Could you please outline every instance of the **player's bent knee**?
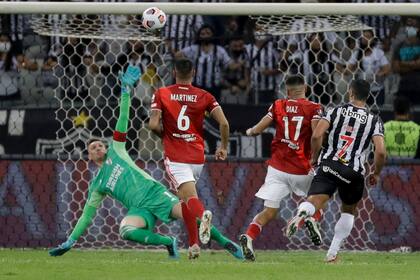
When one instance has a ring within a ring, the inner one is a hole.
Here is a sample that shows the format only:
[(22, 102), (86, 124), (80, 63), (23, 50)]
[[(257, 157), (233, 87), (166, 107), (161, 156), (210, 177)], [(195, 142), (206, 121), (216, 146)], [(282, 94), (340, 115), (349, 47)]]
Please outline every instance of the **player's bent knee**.
[(183, 219), (182, 212), (182, 208), (181, 203), (176, 203), (178, 204), (174, 205), (171, 211), (171, 217), (175, 218), (176, 219)]
[(137, 229), (137, 227), (128, 225), (123, 225), (125, 226), (120, 226), (119, 231), (119, 233), (122, 239), (126, 240), (130, 240), (130, 236), (129, 238), (131, 232)]
[(180, 185), (178, 188), (178, 196), (185, 201), (189, 198), (194, 197), (198, 197), (198, 195), (196, 189), (195, 181), (188, 181), (190, 182), (185, 182), (181, 184)]
[(322, 209), (326, 202), (330, 199), (330, 195), (326, 194), (313, 194), (309, 196), (308, 195), (307, 201), (313, 204), (316, 208), (317, 209)]
[(189, 182), (186, 182), (179, 185), (177, 193), (181, 199), (186, 200), (189, 198), (194, 197), (198, 197), (198, 195), (196, 189), (195, 182), (193, 181)]
[(120, 224), (120, 229), (123, 227), (127, 226), (131, 226), (137, 228), (142, 228), (146, 227), (146, 224), (145, 219), (139, 216), (127, 216), (125, 217), (124, 217)]
[(358, 203), (349, 205), (344, 203), (343, 202), (341, 209), (342, 207), (342, 212), (345, 213), (352, 214), (350, 215), (355, 215), (356, 213), (357, 204)]

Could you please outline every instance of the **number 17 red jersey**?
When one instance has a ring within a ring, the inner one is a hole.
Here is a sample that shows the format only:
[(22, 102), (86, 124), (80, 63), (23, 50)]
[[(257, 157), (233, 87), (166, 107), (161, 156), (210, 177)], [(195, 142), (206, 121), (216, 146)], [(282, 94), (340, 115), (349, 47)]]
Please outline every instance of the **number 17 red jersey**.
[(219, 104), (212, 95), (208, 92), (199, 88), (188, 85), (176, 84), (171, 86), (158, 89), (155, 93), (152, 99), (151, 110), (161, 110), (162, 114), (163, 134), (163, 143), (165, 155), (170, 161), (184, 163), (201, 164), (205, 162), (204, 153), (203, 123), (206, 112), (211, 113)]
[(268, 161), (269, 165), (279, 170), (290, 174), (301, 175), (307, 175), (311, 168), (310, 160), (311, 154), (311, 149), (310, 145), (312, 133), (312, 120), (316, 120), (321, 118), (322, 110), (321, 105), (303, 98), (298, 100), (290, 99), (282, 99), (276, 100), (269, 110), (268, 116), (272, 118), (276, 126), (276, 133), (271, 145), (271, 157)]

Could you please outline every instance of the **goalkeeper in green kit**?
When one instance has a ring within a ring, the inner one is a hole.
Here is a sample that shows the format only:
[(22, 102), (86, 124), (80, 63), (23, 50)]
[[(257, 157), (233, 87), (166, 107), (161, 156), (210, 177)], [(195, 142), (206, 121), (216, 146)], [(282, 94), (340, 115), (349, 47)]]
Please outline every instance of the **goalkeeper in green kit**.
[[(96, 176), (90, 183), (88, 197), (81, 216), (71, 234), (65, 242), (49, 251), (50, 256), (60, 256), (69, 251), (91, 223), (103, 199), (108, 195), (122, 203), (128, 209), (128, 213), (121, 222), (119, 231), (122, 238), (145, 245), (165, 245), (171, 258), (179, 258), (176, 238), (159, 234), (153, 232), (157, 218), (165, 223), (182, 218), (182, 212), (181, 205), (177, 197), (168, 191), (165, 186), (155, 180), (135, 164), (128, 154), (125, 147), (131, 100), (130, 93), (140, 76), (140, 67), (129, 66), (124, 74), (120, 73), (119, 78), (121, 85), (120, 113), (113, 136), (113, 140), (108, 150), (104, 142), (99, 139), (91, 139), (87, 144), (89, 158), (100, 168)], [(211, 237), (224, 248), (241, 248), (225, 237), (212, 226)], [(241, 253), (228, 251), (238, 258), (243, 258)], [(225, 246), (230, 244), (235, 246)]]

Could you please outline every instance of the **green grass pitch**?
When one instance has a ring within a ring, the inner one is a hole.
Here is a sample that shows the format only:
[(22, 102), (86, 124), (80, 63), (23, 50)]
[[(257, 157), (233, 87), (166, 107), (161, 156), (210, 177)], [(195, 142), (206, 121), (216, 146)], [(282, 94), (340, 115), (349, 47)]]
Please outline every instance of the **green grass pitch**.
[(0, 254), (0, 279), (17, 279), (21, 280), (56, 279), (82, 280), (86, 279), (115, 280), (146, 279), (180, 279), (185, 280), (192, 279), (196, 280), (205, 279), (217, 280), (222, 279), (254, 280), (263, 279), (301, 279), (305, 280), (322, 279), (336, 279), (340, 280), (351, 279), (362, 280), (366, 279), (371, 280), (398, 279), (403, 280), (420, 279), (420, 253), (401, 254), (397, 253), (341, 253), (341, 261), (337, 264), (323, 264), (324, 252), (287, 252), (283, 251), (257, 252), (257, 261), (253, 263), (238, 261), (223, 251), (212, 252), (204, 251), (199, 260), (189, 261), (184, 250), (181, 254), (181, 259), (176, 261), (167, 259), (166, 252), (114, 250), (73, 250), (60, 257), (49, 257), (46, 250), (1, 249)]

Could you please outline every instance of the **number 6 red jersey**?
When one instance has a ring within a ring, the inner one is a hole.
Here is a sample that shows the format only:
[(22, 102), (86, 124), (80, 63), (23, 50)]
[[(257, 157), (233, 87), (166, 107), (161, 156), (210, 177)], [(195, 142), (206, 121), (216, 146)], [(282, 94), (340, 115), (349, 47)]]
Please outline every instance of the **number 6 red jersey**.
[(290, 174), (301, 175), (307, 175), (311, 168), (310, 160), (311, 154), (311, 149), (310, 145), (312, 133), (312, 120), (320, 120), (322, 113), (322, 109), (321, 105), (303, 98), (298, 100), (288, 99), (282, 99), (276, 100), (269, 110), (268, 116), (272, 118), (276, 126), (276, 133), (271, 145), (271, 157), (268, 161), (269, 165), (279, 170)]
[(176, 84), (171, 86), (158, 89), (155, 93), (152, 99), (151, 110), (161, 110), (162, 114), (163, 134), (163, 142), (165, 157), (169, 158), (170, 161), (184, 163), (201, 164), (205, 162), (204, 153), (203, 123), (206, 112), (210, 113), (219, 105), (215, 98), (208, 92), (199, 88), (189, 85)]

